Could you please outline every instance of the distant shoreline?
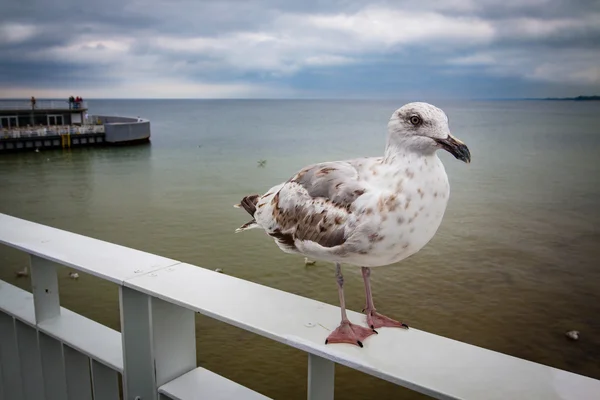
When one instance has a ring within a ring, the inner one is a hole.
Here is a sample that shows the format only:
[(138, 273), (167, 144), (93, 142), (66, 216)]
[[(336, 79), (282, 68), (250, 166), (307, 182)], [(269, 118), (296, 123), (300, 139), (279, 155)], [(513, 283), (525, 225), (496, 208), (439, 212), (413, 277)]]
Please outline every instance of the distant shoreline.
[(600, 96), (596, 95), (594, 96), (582, 96), (572, 97), (558, 98), (554, 97), (542, 98), (538, 98), (526, 99), (529, 100), (537, 100), (558, 101), (600, 101)]

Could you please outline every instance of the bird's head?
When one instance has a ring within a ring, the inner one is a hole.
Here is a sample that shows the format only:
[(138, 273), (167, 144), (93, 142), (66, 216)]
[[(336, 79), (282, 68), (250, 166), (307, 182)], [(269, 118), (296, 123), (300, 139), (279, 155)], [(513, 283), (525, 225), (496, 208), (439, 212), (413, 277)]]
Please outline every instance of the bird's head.
[(392, 146), (400, 150), (404, 149), (421, 154), (432, 154), (438, 149), (445, 149), (458, 159), (467, 163), (471, 161), (470, 151), (466, 145), (450, 133), (448, 117), (442, 110), (428, 103), (415, 102), (409, 103), (394, 111), (388, 123), (388, 147)]

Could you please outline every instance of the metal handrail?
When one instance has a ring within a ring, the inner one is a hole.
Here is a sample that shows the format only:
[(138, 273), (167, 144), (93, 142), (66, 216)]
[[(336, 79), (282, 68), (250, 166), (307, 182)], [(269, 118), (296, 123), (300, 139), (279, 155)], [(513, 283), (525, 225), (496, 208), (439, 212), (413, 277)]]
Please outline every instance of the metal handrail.
[[(580, 375), (503, 354), (418, 330), (383, 330), (362, 348), (345, 345), (325, 345), (324, 337), (339, 324), (339, 307), (331, 305), (160, 256), (24, 220), (0, 213), (0, 243), (31, 254), (32, 318), (38, 327), (46, 321), (53, 321), (67, 345), (77, 322), (70, 323), (60, 310), (56, 263), (111, 282), (118, 285), (121, 320), (121, 341), (115, 340), (117, 356), (121, 350), (123, 357), (123, 387), (125, 398), (156, 399), (156, 392), (171, 393), (165, 386), (177, 383), (196, 399), (200, 390), (208, 388), (204, 379), (180, 381), (186, 374), (197, 369), (195, 319), (196, 312), (308, 353), (308, 398), (332, 400), (334, 396), (334, 364), (340, 364), (439, 399), (519, 399), (578, 400), (597, 399), (600, 392), (600, 381)], [(86, 335), (77, 335), (82, 347), (94, 349), (106, 341), (103, 334), (94, 335), (91, 331)], [(24, 302), (11, 293), (3, 296), (14, 314), (23, 314)], [(41, 364), (39, 374), (28, 374), (27, 378), (42, 380), (53, 368)], [(24, 355), (38, 344), (35, 332), (28, 334), (31, 347), (22, 346)], [(357, 324), (364, 315), (348, 310), (348, 317)], [(0, 295), (12, 289), (0, 282)], [(39, 352), (26, 360), (40, 360)], [(187, 399), (182, 394), (172, 398)], [(15, 348), (7, 344), (2, 350)]]
[(75, 110), (82, 109), (87, 109), (87, 102), (83, 101), (72, 103), (66, 100), (37, 100), (33, 106), (30, 100), (0, 100), (0, 110), (48, 110), (46, 109), (55, 110), (60, 110), (71, 109)]
[(50, 136), (86, 134), (104, 133), (105, 131), (104, 125), (87, 125), (77, 126), (59, 125), (57, 126), (25, 127), (5, 129), (0, 129), (0, 140), (5, 139), (25, 137), (39, 137)]

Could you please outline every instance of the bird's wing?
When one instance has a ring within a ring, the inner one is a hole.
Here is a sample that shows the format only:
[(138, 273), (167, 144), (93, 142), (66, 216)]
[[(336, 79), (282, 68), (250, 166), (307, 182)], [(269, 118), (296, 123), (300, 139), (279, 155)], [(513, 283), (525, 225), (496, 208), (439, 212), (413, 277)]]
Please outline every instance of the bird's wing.
[(296, 241), (311, 241), (323, 247), (330, 248), (343, 244), (351, 233), (352, 228), (349, 224), (352, 203), (369, 190), (368, 186), (359, 179), (358, 171), (352, 163), (347, 161), (336, 161), (312, 165), (302, 169), (287, 182), (274, 188), (259, 199), (257, 205), (256, 220), (269, 234), (276, 239), (280, 248), (285, 251), (296, 252)]
[(336, 161), (334, 162), (326, 162), (306, 167), (297, 173), (290, 181), (297, 184), (313, 199), (321, 199), (329, 201), (342, 207), (349, 207), (356, 198), (365, 193), (367, 187), (364, 182), (359, 179), (359, 175), (355, 166), (349, 161)]

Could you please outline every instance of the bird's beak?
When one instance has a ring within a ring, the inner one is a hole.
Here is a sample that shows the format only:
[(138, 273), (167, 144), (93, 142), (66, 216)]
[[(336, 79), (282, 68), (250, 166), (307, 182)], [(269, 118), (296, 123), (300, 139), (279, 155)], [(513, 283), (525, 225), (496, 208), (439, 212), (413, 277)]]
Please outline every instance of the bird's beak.
[(469, 150), (467, 146), (460, 140), (448, 133), (448, 137), (444, 139), (435, 139), (443, 148), (453, 155), (458, 159), (463, 161), (466, 163), (470, 163), (471, 159), (471, 155)]

